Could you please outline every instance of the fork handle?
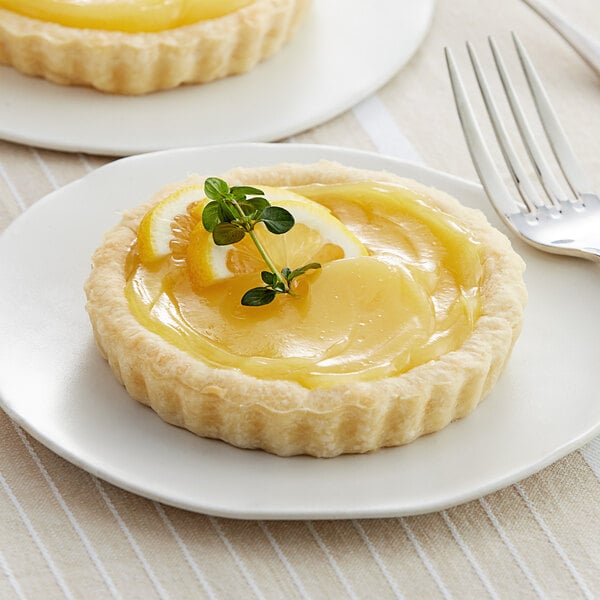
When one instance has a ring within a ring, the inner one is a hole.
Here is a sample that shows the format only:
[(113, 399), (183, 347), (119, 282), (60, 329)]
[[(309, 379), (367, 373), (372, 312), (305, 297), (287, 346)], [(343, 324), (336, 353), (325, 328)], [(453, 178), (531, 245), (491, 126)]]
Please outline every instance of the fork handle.
[(576, 51), (589, 65), (596, 73), (600, 77), (600, 42), (569, 23), (564, 17), (555, 10), (551, 8), (542, 0), (523, 0), (526, 4), (536, 12), (554, 28)]

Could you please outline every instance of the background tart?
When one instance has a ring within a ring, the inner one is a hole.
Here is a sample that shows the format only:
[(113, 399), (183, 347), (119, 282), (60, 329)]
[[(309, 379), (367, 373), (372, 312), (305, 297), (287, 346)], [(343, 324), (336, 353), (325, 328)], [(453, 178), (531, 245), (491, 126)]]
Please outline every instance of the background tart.
[(43, 21), (0, 8), (0, 63), (7, 64), (28, 75), (43, 77), (58, 84), (90, 86), (109, 93), (136, 95), (171, 88), (187, 83), (204, 83), (235, 74), (246, 72), (278, 51), (293, 36), (307, 10), (311, 0), (254, 0), (250, 4), (223, 16), (161, 31), (133, 33), (122, 31), (72, 27), (53, 22)]
[(94, 256), (92, 272), (85, 286), (88, 310), (97, 345), (131, 396), (155, 410), (162, 419), (205, 437), (218, 438), (243, 448), (259, 448), (284, 456), (299, 454), (329, 457), (345, 453), (368, 452), (382, 447), (401, 445), (439, 429), (470, 413), (493, 387), (503, 369), (521, 329), (526, 292), (522, 277), (524, 264), (501, 233), (490, 226), (481, 212), (466, 208), (446, 193), (388, 173), (351, 169), (335, 163), (323, 162), (310, 165), (289, 164), (255, 169), (237, 169), (222, 175), (231, 185), (293, 186), (367, 181), (390, 182), (415, 191), (433, 207), (465, 226), (481, 248), (480, 307), (471, 331), (460, 347), (397, 375), (320, 387), (307, 387), (294, 380), (259, 378), (235, 368), (219, 368), (182, 350), (146, 328), (133, 315), (125, 295), (127, 259), (144, 215), (177, 186), (162, 190), (151, 202), (127, 212), (119, 225), (110, 231)]

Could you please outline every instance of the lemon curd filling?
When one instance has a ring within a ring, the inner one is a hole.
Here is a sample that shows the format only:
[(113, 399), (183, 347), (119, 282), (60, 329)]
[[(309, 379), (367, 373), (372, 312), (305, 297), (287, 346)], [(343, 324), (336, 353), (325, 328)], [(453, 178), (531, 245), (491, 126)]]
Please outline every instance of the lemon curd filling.
[(124, 31), (132, 33), (161, 31), (187, 25), (204, 20), (221, 17), (251, 4), (254, 0), (0, 0), (0, 7), (28, 17), (69, 27)]
[(149, 267), (140, 262), (135, 243), (128, 256), (126, 294), (131, 311), (143, 326), (192, 356), (216, 368), (236, 369), (258, 378), (292, 380), (310, 389), (372, 380), (400, 374), (460, 347), (472, 331), (480, 312), (480, 282), (483, 270), (481, 246), (456, 219), (428, 205), (424, 197), (403, 187), (387, 183), (363, 182), (295, 187), (293, 191), (328, 208), (365, 246), (369, 255), (323, 262), (322, 268), (304, 276), (294, 296), (280, 296), (270, 305), (259, 307), (242, 306), (239, 299), (247, 289), (261, 284), (259, 273), (240, 274), (202, 288), (192, 287), (185, 262), (168, 257)]

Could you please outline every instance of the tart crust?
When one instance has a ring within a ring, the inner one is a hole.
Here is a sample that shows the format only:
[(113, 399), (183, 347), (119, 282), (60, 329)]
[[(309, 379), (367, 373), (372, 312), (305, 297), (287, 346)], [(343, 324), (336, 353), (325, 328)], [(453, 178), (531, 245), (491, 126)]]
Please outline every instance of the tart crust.
[(85, 285), (87, 308), (99, 349), (131, 396), (154, 409), (163, 420), (205, 437), (221, 439), (242, 448), (260, 448), (282, 456), (305, 454), (328, 458), (344, 453), (362, 453), (385, 447), (405, 444), (424, 434), (431, 433), (470, 413), (494, 386), (507, 361), (521, 328), (527, 293), (523, 280), (524, 264), (503, 234), (491, 227), (481, 212), (466, 208), (448, 194), (389, 173), (354, 169), (326, 161), (310, 165), (289, 164), (253, 169), (235, 169), (221, 176), (232, 185), (246, 184), (280, 186), (363, 181), (392, 181), (426, 195), (433, 205), (461, 220), (483, 247), (483, 273), (481, 281), (481, 313), (472, 332), (460, 348), (399, 375), (378, 380), (310, 390), (293, 381), (259, 379), (236, 370), (214, 368), (194, 358), (143, 327), (130, 312), (125, 295), (125, 259), (134, 240), (139, 222), (150, 207), (174, 189), (172, 185), (158, 193), (153, 200), (126, 213), (120, 224), (107, 233), (103, 243), (94, 255), (92, 272)]
[(136, 95), (175, 87), (185, 83), (203, 83), (250, 70), (258, 63), (276, 53), (294, 34), (309, 6), (311, 0), (257, 0), (249, 5), (222, 17), (198, 22), (190, 25), (154, 33), (135, 33), (75, 28), (37, 20), (0, 8), (0, 63), (9, 65), (28, 75), (42, 77), (59, 84), (90, 86), (109, 93)]

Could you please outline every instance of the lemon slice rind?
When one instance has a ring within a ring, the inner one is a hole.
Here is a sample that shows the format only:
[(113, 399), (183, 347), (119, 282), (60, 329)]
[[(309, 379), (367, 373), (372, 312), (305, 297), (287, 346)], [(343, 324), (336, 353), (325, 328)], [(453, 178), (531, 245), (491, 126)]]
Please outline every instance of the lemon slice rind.
[(144, 216), (138, 229), (138, 252), (142, 263), (150, 264), (171, 254), (170, 244), (173, 239), (173, 233), (171, 229), (171, 225), (177, 216), (186, 212), (189, 205), (195, 202), (205, 200), (203, 186), (199, 184), (192, 184), (178, 189), (163, 199)]

